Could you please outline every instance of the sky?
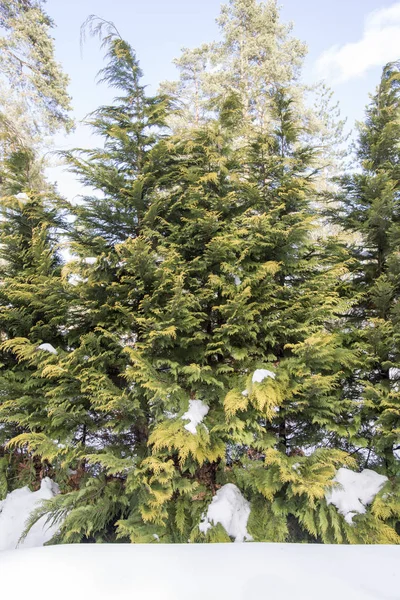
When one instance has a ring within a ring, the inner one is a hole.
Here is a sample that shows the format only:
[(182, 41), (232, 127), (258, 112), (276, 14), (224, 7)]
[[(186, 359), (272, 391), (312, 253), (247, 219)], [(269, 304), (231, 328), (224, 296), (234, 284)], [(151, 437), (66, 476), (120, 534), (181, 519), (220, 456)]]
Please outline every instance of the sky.
[[(113, 93), (104, 86), (96, 85), (96, 74), (104, 64), (98, 40), (89, 39), (80, 47), (80, 26), (90, 14), (95, 14), (115, 23), (120, 33), (136, 50), (150, 93), (154, 93), (161, 81), (174, 79), (177, 74), (172, 60), (179, 56), (182, 47), (193, 47), (218, 38), (219, 32), (215, 21), (220, 9), (221, 0), (47, 0), (47, 10), (57, 26), (53, 31), (57, 58), (70, 78), (70, 90), (77, 124), (75, 132), (67, 137), (59, 135), (55, 139), (56, 148), (83, 147), (93, 146), (95, 142), (88, 128), (79, 124), (89, 112), (112, 99)], [(309, 83), (324, 79), (333, 90), (340, 106), (342, 117), (347, 117), (348, 129), (353, 128), (355, 121), (362, 119), (369, 93), (373, 92), (379, 81), (382, 67), (386, 62), (400, 58), (400, 1), (382, 0), (281, 0), (281, 17), (284, 22), (293, 21), (293, 35), (307, 43), (309, 52), (304, 67), (304, 80)], [(81, 193), (82, 187), (61, 166), (49, 170), (50, 180), (57, 181), (60, 192), (70, 199)]]

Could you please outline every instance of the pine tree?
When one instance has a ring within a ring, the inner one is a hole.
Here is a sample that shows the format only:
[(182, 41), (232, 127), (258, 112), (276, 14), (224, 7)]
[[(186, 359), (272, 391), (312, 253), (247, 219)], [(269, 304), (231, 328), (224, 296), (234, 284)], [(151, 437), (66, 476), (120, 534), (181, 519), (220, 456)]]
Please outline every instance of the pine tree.
[(49, 31), (55, 25), (44, 10), (42, 0), (6, 0), (0, 4), (0, 18), (2, 27), (0, 69), (0, 212), (0, 346), (0, 387), (1, 391), (0, 414), (0, 495), (4, 496), (7, 490), (24, 483), (36, 484), (44, 474), (53, 472), (53, 467), (24, 450), (13, 450), (6, 444), (18, 434), (44, 430), (47, 416), (45, 382), (38, 377), (36, 362), (45, 365), (50, 359), (49, 352), (40, 348), (44, 342), (46, 350), (66, 346), (64, 319), (66, 300), (61, 283), (61, 261), (59, 237), (62, 220), (56, 192), (44, 179), (44, 160), (38, 150), (44, 141), (44, 136), (60, 129), (70, 130), (72, 122), (68, 115), (70, 108), (70, 99), (66, 89), (68, 80), (54, 57), (54, 44)]
[(231, 302), (237, 304), (238, 293), (247, 289), (249, 306), (243, 305), (240, 312), (251, 318), (253, 339), (246, 339), (244, 331), (239, 338), (243, 340), (242, 373), (252, 373), (257, 368), (266, 368), (271, 375), (259, 386), (247, 375), (246, 395), (238, 389), (228, 392), (225, 401), (225, 410), (230, 420), (246, 423), (242, 431), (252, 435), (237, 442), (232, 469), (239, 487), (247, 490), (252, 499), (251, 533), (255, 539), (280, 541), (318, 538), (336, 542), (344, 539), (321, 530), (317, 519), (337, 520), (335, 512), (325, 517), (324, 490), (337, 465), (348, 458), (335, 449), (335, 436), (351, 438), (356, 431), (349, 418), (349, 400), (341, 390), (341, 384), (354, 365), (357, 358), (343, 346), (337, 314), (346, 308), (339, 298), (337, 279), (346, 272), (346, 267), (334, 252), (334, 241), (315, 237), (315, 204), (316, 192), (313, 176), (320, 168), (315, 150), (301, 142), (301, 122), (297, 119), (289, 93), (278, 86), (270, 99), (274, 121), (269, 135), (259, 135), (249, 148), (246, 171), (251, 200), (239, 219), (236, 230), (240, 232), (241, 251), (236, 260), (235, 273), (239, 278)]
[(249, 132), (249, 126), (253, 124), (265, 131), (270, 125), (270, 89), (279, 84), (287, 87), (296, 81), (307, 47), (291, 35), (292, 26), (280, 22), (279, 10), (276, 0), (259, 3), (255, 0), (230, 0), (227, 5), (222, 5), (220, 15), (217, 20), (221, 33), (221, 41), (203, 45), (195, 50), (184, 49), (181, 57), (174, 62), (182, 74), (179, 82), (163, 84), (162, 89), (175, 94), (184, 102), (185, 127), (188, 123), (203, 124), (233, 91), (238, 94), (242, 105), (244, 120), (241, 133)]
[(241, 109), (242, 117), (231, 132), (237, 146), (245, 146), (261, 135), (268, 135), (274, 125), (274, 91), (278, 88), (285, 89), (291, 99), (291, 112), (302, 125), (299, 130), (303, 143), (319, 149), (318, 187), (325, 190), (332, 175), (341, 172), (347, 138), (344, 130), (346, 121), (340, 117), (340, 111), (331, 91), (325, 84), (305, 85), (301, 78), (302, 65), (307, 52), (307, 46), (293, 35), (293, 25), (282, 20), (277, 0), (231, 0), (222, 6), (218, 21), (221, 39), (193, 49), (183, 49), (181, 56), (174, 61), (180, 74), (179, 81), (161, 83), (161, 90), (175, 97), (182, 109), (169, 116), (168, 122), (174, 131), (180, 131), (212, 121), (235, 98), (236, 107)]

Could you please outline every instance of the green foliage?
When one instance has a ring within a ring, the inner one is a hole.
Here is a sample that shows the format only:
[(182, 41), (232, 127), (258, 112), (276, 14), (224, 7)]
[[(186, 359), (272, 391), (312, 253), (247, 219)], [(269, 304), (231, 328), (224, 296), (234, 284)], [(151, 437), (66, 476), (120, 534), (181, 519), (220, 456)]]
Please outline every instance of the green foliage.
[(279, 9), (276, 0), (270, 0), (260, 3), (255, 0), (230, 0), (227, 4), (222, 5), (220, 15), (217, 21), (221, 33), (219, 41), (204, 44), (194, 49), (183, 49), (181, 56), (174, 61), (180, 73), (180, 81), (163, 83), (161, 87), (163, 91), (176, 95), (183, 104), (183, 111), (171, 122), (181, 127), (192, 125), (196, 127), (211, 119), (216, 111), (222, 110), (224, 124), (228, 124), (226, 120), (228, 106), (232, 107), (233, 93), (236, 97), (235, 108), (241, 107), (242, 118), (239, 123), (235, 116), (234, 120), (238, 136), (249, 136), (252, 124), (260, 131), (264, 131), (271, 127), (271, 98), (269, 90), (278, 85), (285, 87), (294, 84), (306, 52), (306, 45), (291, 35), (292, 26), (281, 22), (279, 15)]
[[(64, 327), (68, 296), (62, 285), (61, 276), (61, 261), (59, 251), (59, 234), (64, 222), (58, 206), (58, 197), (45, 181), (42, 172), (37, 169), (36, 157), (33, 152), (21, 151), (11, 154), (4, 164), (9, 165), (3, 174), (2, 186), (4, 195), (1, 202), (0, 247), (0, 418), (0, 448), (4, 449), (6, 443), (14, 436), (31, 431), (39, 432), (46, 428), (47, 412), (44, 400), (46, 393), (46, 384), (36, 368), (43, 360), (43, 367), (51, 361), (52, 354), (38, 350), (42, 342), (50, 343), (56, 348), (66, 348)], [(9, 461), (8, 474), (11, 489), (19, 484), (35, 483), (47, 468), (29, 454), (16, 452), (5, 449), (5, 455)]]
[(357, 151), (360, 169), (352, 175), (345, 176), (341, 181), (342, 192), (331, 212), (331, 218), (353, 234), (354, 241), (348, 249), (352, 257), (350, 280), (346, 284), (345, 294), (353, 296), (356, 300), (346, 317), (348, 343), (358, 348), (364, 360), (348, 382), (359, 405), (360, 433), (359, 443), (355, 442), (355, 451), (360, 451), (360, 461), (366, 466), (379, 464), (389, 476), (398, 476), (399, 467), (396, 452), (399, 448), (400, 415), (397, 377), (399, 362), (398, 329), (398, 306), (400, 283), (398, 266), (400, 221), (397, 207), (399, 190), (398, 166), (399, 162), (399, 150), (397, 140), (400, 133), (399, 124), (400, 105), (399, 64), (395, 62), (384, 67), (380, 84), (367, 109), (365, 122), (359, 125), (359, 141)]
[(55, 25), (45, 11), (43, 0), (2, 0), (0, 7), (2, 34), (0, 41), (1, 54), (0, 65), (2, 76), (0, 83), (3, 92), (0, 110), (0, 138), (7, 148), (14, 149), (29, 146), (44, 134), (52, 133), (60, 128), (71, 129), (72, 122), (68, 115), (70, 108), (70, 98), (67, 92), (68, 79), (55, 59), (55, 50), (51, 30)]
[[(22, 157), (14, 156), (8, 171), (10, 195), (5, 199), (1, 227), (2, 255), (0, 301), (1, 362), (0, 395), (1, 444), (12, 480), (36, 483), (46, 473), (59, 483), (62, 493), (40, 506), (29, 519), (28, 528), (44, 514), (61, 527), (54, 542), (227, 542), (231, 539), (220, 523), (203, 534), (198, 527), (212, 498), (223, 484), (235, 483), (250, 502), (249, 532), (255, 540), (331, 543), (397, 543), (398, 485), (395, 439), (398, 434), (398, 388), (388, 376), (397, 359), (397, 275), (392, 247), (395, 232), (384, 236), (379, 215), (395, 214), (387, 175), (379, 174), (379, 209), (365, 201), (365, 221), (348, 212), (350, 228), (356, 221), (366, 224), (373, 255), (364, 263), (354, 248), (345, 248), (335, 236), (320, 235), (316, 176), (323, 167), (318, 149), (310, 143), (296, 96), (293, 71), (267, 88), (268, 119), (262, 128), (254, 127), (250, 82), (243, 74), (238, 91), (223, 99), (219, 109), (183, 132), (171, 133), (165, 124), (182, 114), (167, 96), (148, 97), (141, 81), (142, 74), (134, 52), (111, 23), (92, 17), (86, 25), (103, 40), (108, 62), (100, 77), (120, 94), (112, 105), (100, 107), (89, 119), (95, 132), (104, 139), (100, 148), (65, 152), (72, 171), (97, 193), (76, 204), (61, 202), (50, 192), (27, 191), (18, 197), (14, 175), (24, 172)], [(338, 467), (360, 468), (372, 454), (375, 466), (392, 477), (367, 511), (349, 524), (326, 499)], [(242, 30), (246, 24), (245, 2), (233, 1), (223, 11), (222, 24), (226, 31), (225, 50), (235, 47), (232, 26), (240, 16)], [(249, 22), (270, 20), (277, 27), (275, 2), (263, 5), (247, 2)], [(57, 250), (61, 227), (66, 230), (73, 258), (63, 265)], [(189, 413), (198, 405), (207, 413), (188, 427)], [(253, 68), (249, 74), (258, 83), (272, 65), (266, 58), (261, 74)], [(290, 64), (294, 71), (301, 57), (296, 54)], [(63, 209), (69, 212), (68, 227), (63, 224)]]
[(7, 472), (8, 462), (6, 457), (1, 457), (0, 460), (0, 500), (3, 500), (7, 494), (8, 488), (7, 476)]

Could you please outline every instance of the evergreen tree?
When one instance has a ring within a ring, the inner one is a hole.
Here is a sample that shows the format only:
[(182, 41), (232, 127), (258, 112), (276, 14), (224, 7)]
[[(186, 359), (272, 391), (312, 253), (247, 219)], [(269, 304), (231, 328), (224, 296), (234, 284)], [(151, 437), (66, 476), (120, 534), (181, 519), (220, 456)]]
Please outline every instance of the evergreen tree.
[(66, 299), (61, 282), (61, 264), (58, 238), (61, 222), (56, 203), (57, 198), (54, 192), (45, 182), (33, 151), (20, 150), (11, 154), (5, 163), (2, 175), (2, 197), (1, 202), (0, 245), (0, 329), (1, 351), (0, 388), (0, 420), (4, 423), (0, 429), (0, 451), (7, 468), (5, 472), (10, 487), (18, 487), (20, 483), (36, 482), (40, 473), (53, 472), (49, 465), (41, 464), (28, 453), (12, 451), (5, 446), (18, 433), (43, 431), (47, 426), (46, 386), (35, 368), (36, 361), (46, 366), (56, 348), (65, 347), (64, 318)]
[(17, 146), (25, 145), (29, 148), (33, 143), (43, 142), (43, 136), (61, 129), (70, 129), (73, 123), (68, 115), (70, 108), (70, 98), (67, 92), (68, 79), (55, 59), (54, 42), (50, 34), (54, 24), (44, 9), (44, 0), (1, 0), (0, 5), (0, 20), (2, 32), (0, 39), (1, 54), (0, 59), (0, 137), (6, 155)]
[(398, 266), (400, 231), (400, 218), (398, 206), (399, 190), (399, 162), (400, 158), (398, 142), (400, 131), (399, 119), (400, 111), (399, 63), (390, 63), (384, 67), (380, 84), (367, 109), (365, 122), (360, 124), (357, 153), (360, 169), (342, 179), (342, 193), (338, 203), (332, 211), (334, 221), (353, 234), (353, 242), (350, 247), (353, 263), (351, 279), (346, 282), (345, 291), (356, 298), (356, 302), (347, 316), (346, 327), (352, 331), (351, 342), (359, 347), (364, 361), (348, 383), (352, 388), (362, 421), (358, 445), (364, 466), (379, 465), (390, 476), (399, 475), (399, 436), (400, 418), (398, 324), (399, 274)]
[[(203, 45), (195, 50), (184, 49), (181, 57), (174, 62), (182, 74), (179, 82), (163, 84), (162, 89), (175, 94), (184, 102), (184, 126), (191, 122), (197, 125), (204, 123), (232, 92), (238, 93), (244, 118), (241, 134), (248, 134), (251, 123), (265, 131), (270, 127), (270, 89), (279, 84), (287, 87), (295, 82), (298, 77), (303, 59), (306, 53), (306, 45), (290, 35), (292, 27), (280, 21), (279, 10), (276, 0), (270, 0), (260, 3), (255, 0), (230, 0), (227, 5), (222, 5), (220, 15), (217, 20), (221, 33), (221, 41)], [(297, 85), (297, 92), (301, 91)]]
[(291, 99), (291, 112), (302, 125), (298, 131), (304, 144), (318, 149), (319, 159), (318, 188), (326, 190), (329, 177), (341, 171), (347, 137), (344, 131), (345, 121), (340, 116), (338, 105), (334, 103), (333, 93), (325, 84), (305, 85), (301, 80), (302, 64), (307, 52), (306, 45), (293, 36), (293, 26), (282, 21), (277, 0), (258, 1), (254, 0), (229, 0), (221, 9), (217, 22), (220, 28), (221, 40), (202, 45), (194, 49), (183, 49), (181, 57), (175, 61), (180, 76), (178, 81), (161, 83), (161, 90), (177, 98), (181, 110), (170, 115), (168, 121), (174, 131), (184, 130), (190, 126), (197, 127), (213, 119), (235, 98), (236, 106), (241, 108), (242, 118), (237, 120), (233, 135), (236, 145), (243, 146), (254, 141), (260, 135), (267, 135), (274, 126), (274, 91), (278, 88), (285, 89)]
[(70, 100), (66, 89), (68, 80), (54, 57), (54, 44), (49, 31), (54, 24), (44, 10), (42, 0), (6, 0), (0, 3), (0, 19), (2, 27), (0, 69), (0, 191), (1, 198), (0, 247), (0, 341), (1, 345), (0, 390), (0, 457), (0, 495), (24, 482), (36, 484), (40, 475), (53, 472), (51, 465), (42, 463), (28, 452), (11, 450), (6, 444), (19, 433), (44, 430), (47, 417), (44, 382), (37, 376), (36, 359), (44, 365), (50, 359), (49, 352), (41, 349), (42, 341), (47, 349), (66, 346), (64, 322), (65, 298), (61, 283), (61, 260), (59, 250), (59, 237), (61, 221), (57, 195), (44, 179), (44, 160), (40, 157), (37, 149), (43, 142), (44, 136), (61, 128), (69, 129), (72, 123), (68, 115)]
[[(118, 473), (135, 463), (131, 458), (146, 453), (147, 414), (126, 378), (128, 358), (124, 348), (135, 341), (139, 327), (135, 315), (144, 292), (130, 287), (121, 245), (127, 239), (133, 248), (136, 241), (140, 250), (142, 223), (151, 201), (153, 174), (146, 171), (151, 149), (162, 134), (163, 120), (167, 105), (166, 98), (147, 98), (140, 82), (141, 72), (133, 51), (121, 38), (112, 24), (92, 18), (88, 23), (94, 33), (104, 34), (104, 43), (108, 51), (109, 65), (102, 71), (102, 79), (121, 92), (114, 105), (102, 107), (91, 116), (91, 123), (104, 138), (104, 147), (87, 152), (78, 150), (65, 155), (73, 171), (99, 193), (85, 199), (85, 203), (68, 207), (75, 218), (75, 225), (70, 229), (71, 248), (74, 259), (63, 268), (64, 284), (70, 298), (66, 323), (68, 331), (68, 353), (60, 353), (50, 368), (44, 369), (38, 364), (39, 374), (48, 381), (52, 389), (48, 396), (49, 412), (49, 431), (62, 427), (62, 448), (57, 449), (48, 436), (27, 436), (16, 439), (15, 444), (27, 444), (39, 455), (61, 466), (66, 489), (72, 493), (61, 498), (70, 507), (80, 500), (76, 511), (71, 511), (64, 528), (66, 539), (77, 541), (96, 533), (96, 539), (115, 539), (115, 522), (127, 509), (130, 499), (123, 489), (125, 478)], [(151, 280), (151, 271), (147, 276), (145, 258), (139, 251), (135, 253), (133, 268)], [(99, 460), (107, 466), (99, 469)], [(78, 496), (71, 490), (79, 488)]]
[(240, 94), (230, 93), (208, 123), (170, 136), (164, 127), (172, 103), (165, 97), (146, 98), (135, 54), (110, 23), (91, 21), (104, 36), (109, 60), (103, 78), (121, 91), (113, 106), (100, 108), (93, 117), (94, 129), (104, 137), (104, 147), (91, 152), (67, 153), (72, 169), (98, 193), (71, 210), (76, 218), (69, 231), (75, 260), (64, 268), (64, 293), (68, 293), (69, 305), (65, 317), (69, 345), (42, 362), (28, 341), (5, 345), (19, 352), (21, 363), (35, 366), (35, 376), (46, 391), (46, 431), (38, 427), (13, 439), (10, 446), (23, 448), (56, 466), (65, 491), (35, 511), (30, 523), (45, 513), (60, 521), (59, 541), (121, 541), (142, 542), (230, 541), (230, 537), (221, 525), (204, 530), (199, 527), (208, 504), (222, 485), (234, 482), (252, 504), (248, 531), (256, 541), (387, 542), (399, 541), (393, 527), (394, 496), (383, 489), (370, 511), (350, 524), (324, 498), (338, 467), (357, 463), (342, 450), (358, 438), (359, 422), (346, 383), (361, 360), (346, 344), (341, 315), (350, 311), (350, 302), (340, 294), (347, 269), (336, 240), (315, 236), (315, 175), (321, 167), (316, 149), (304, 143), (304, 128), (290, 86), (274, 85), (268, 90), (269, 128), (249, 135), (245, 144), (237, 145), (237, 130), (245, 131), (248, 123)]

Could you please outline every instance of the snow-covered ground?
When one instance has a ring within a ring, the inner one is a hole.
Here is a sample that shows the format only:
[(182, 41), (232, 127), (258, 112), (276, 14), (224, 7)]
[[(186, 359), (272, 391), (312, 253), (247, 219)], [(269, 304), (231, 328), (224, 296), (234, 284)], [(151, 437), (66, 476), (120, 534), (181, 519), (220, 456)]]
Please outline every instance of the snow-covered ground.
[[(167, 600), (323, 600), (400, 600), (399, 572), (400, 546), (364, 546), (304, 544), (196, 544), (174, 545), (85, 544), (32, 548), (43, 545), (57, 530), (47, 527), (42, 519), (33, 527), (25, 540), (19, 546), (23, 551), (15, 551), (27, 517), (40, 500), (52, 497), (59, 492), (55, 483), (45, 477), (39, 490), (34, 493), (25, 487), (10, 493), (0, 504), (0, 549), (9, 551), (0, 552), (0, 589), (4, 597), (25, 600), (69, 599), (80, 600), (124, 600), (128, 599)], [(246, 527), (251, 506), (236, 485), (227, 484), (220, 488), (209, 505), (199, 526), (204, 532), (219, 522), (237, 542), (249, 539)], [(326, 497), (346, 516), (363, 511), (386, 479), (370, 470), (358, 473), (340, 468), (335, 479), (343, 486)]]
[(253, 544), (134, 545), (91, 545), (87, 544), (48, 547), (0, 553), (0, 586), (5, 598), (20, 600), (47, 600), (51, 598), (82, 600), (288, 600), (399, 600), (398, 568), (400, 561), (400, 548), (396, 546), (336, 546), (309, 544)]

